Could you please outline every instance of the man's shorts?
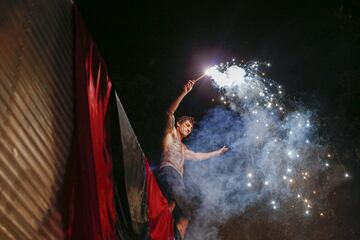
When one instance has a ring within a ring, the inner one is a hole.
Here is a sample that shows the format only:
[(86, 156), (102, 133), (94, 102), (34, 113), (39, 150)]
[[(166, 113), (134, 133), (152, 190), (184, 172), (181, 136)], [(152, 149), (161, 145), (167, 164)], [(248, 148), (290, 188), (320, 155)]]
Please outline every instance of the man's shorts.
[(187, 219), (190, 219), (189, 202), (182, 176), (173, 168), (169, 166), (165, 166), (159, 170), (158, 178), (158, 182), (163, 194), (167, 198), (169, 202), (174, 200), (180, 211), (180, 216)]

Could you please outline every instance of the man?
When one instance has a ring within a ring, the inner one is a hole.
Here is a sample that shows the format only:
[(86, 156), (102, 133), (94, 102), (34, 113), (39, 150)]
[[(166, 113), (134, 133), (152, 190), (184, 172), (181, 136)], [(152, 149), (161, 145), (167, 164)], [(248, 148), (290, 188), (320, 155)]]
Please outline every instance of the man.
[(213, 152), (194, 152), (188, 149), (182, 142), (191, 132), (195, 122), (193, 118), (186, 116), (180, 117), (176, 124), (174, 114), (183, 98), (191, 91), (196, 81), (190, 80), (185, 84), (182, 92), (181, 93), (170, 106), (166, 115), (166, 125), (162, 145), (162, 152), (160, 168), (158, 179), (160, 185), (165, 196), (169, 202), (169, 208), (171, 212), (174, 210), (176, 204), (180, 211), (180, 215), (176, 223), (177, 228), (182, 238), (184, 238), (190, 217), (189, 204), (184, 184), (183, 182), (184, 160), (205, 160), (209, 158), (218, 156), (229, 150), (225, 146)]

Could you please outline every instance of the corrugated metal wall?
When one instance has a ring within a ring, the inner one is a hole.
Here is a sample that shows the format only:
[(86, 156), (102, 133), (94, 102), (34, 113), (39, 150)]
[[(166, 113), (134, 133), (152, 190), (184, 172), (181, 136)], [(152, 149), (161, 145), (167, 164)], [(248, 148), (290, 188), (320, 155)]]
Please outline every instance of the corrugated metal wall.
[(59, 189), (63, 178), (64, 168), (69, 152), (73, 127), (73, 107), (72, 30), (72, 13), (70, 0), (0, 0), (0, 7), (0, 239), (64, 239), (61, 224), (61, 217), (55, 206)]

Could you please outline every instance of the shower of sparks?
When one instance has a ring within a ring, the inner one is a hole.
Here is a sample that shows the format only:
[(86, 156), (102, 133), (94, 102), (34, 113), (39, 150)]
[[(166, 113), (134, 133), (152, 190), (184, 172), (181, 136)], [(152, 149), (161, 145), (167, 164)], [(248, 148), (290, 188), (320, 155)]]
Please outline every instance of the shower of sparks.
[[(259, 177), (256, 171), (246, 174), (247, 180), (246, 185), (251, 191), (255, 191), (256, 181), (261, 181), (266, 188), (270, 190), (271, 196), (276, 196), (279, 202), (271, 201), (270, 205), (273, 210), (279, 209), (280, 201), (289, 202), (302, 205), (305, 216), (310, 216), (314, 206), (324, 209), (321, 205), (321, 188), (316, 181), (319, 174), (325, 174), (329, 171), (333, 157), (331, 153), (321, 153), (321, 148), (312, 144), (311, 137), (316, 126), (316, 120), (310, 111), (291, 109), (287, 105), (285, 90), (281, 85), (267, 78), (266, 69), (272, 65), (255, 61), (237, 64), (233, 58), (231, 63), (221, 64), (210, 67), (205, 72), (213, 81), (214, 86), (220, 89), (221, 94), (220, 101), (235, 112), (249, 112), (253, 117), (252, 122), (257, 125), (252, 127), (257, 129), (257, 135), (253, 135), (254, 146), (265, 148), (268, 162), (274, 162), (276, 167), (267, 169), (265, 176), (263, 171)], [(350, 178), (350, 174), (345, 171), (338, 175), (346, 179)], [(315, 156), (320, 156), (320, 161), (314, 161)], [(324, 217), (325, 213), (320, 211), (319, 217)], [(285, 190), (291, 194), (282, 195)], [(325, 166), (325, 169), (318, 166)]]

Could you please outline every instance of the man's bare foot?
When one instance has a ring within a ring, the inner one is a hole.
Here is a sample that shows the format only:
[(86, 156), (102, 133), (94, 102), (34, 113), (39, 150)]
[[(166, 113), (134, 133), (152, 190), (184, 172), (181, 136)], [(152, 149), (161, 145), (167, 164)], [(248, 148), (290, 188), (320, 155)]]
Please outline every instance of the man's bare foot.
[(188, 225), (188, 222), (190, 222), (186, 219), (182, 218), (180, 219), (179, 219), (176, 225), (179, 232), (182, 238), (183, 239), (184, 239)]
[(168, 207), (171, 214), (174, 210), (176, 206), (175, 202), (173, 201), (171, 202), (169, 202)]

